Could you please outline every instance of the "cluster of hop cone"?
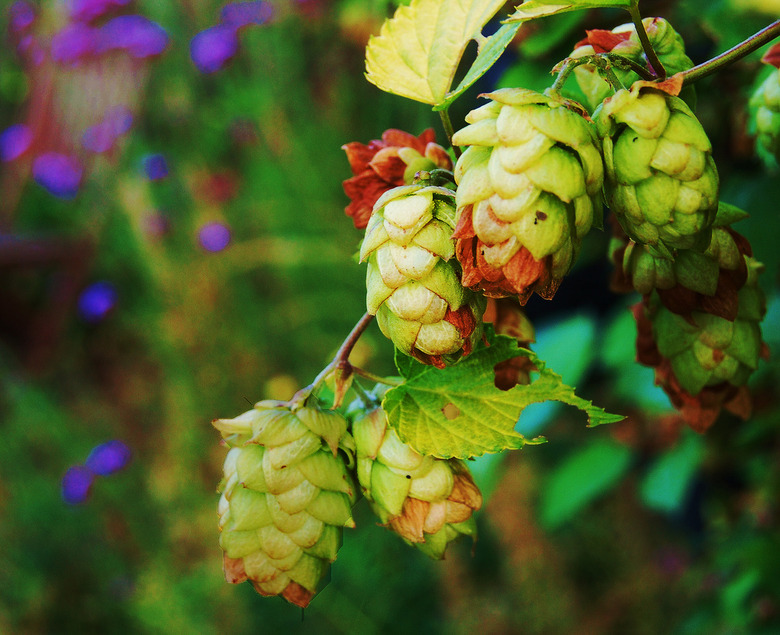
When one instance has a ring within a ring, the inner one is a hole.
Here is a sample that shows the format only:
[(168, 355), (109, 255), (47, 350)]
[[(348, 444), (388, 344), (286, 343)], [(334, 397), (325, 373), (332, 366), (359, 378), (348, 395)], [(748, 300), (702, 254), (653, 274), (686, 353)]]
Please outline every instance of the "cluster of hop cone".
[[(587, 232), (601, 226), (604, 203), (613, 214), (614, 288), (643, 294), (634, 311), (638, 326), (638, 360), (655, 368), (656, 378), (690, 425), (703, 432), (724, 408), (746, 418), (751, 406), (745, 383), (766, 350), (759, 327), (766, 306), (756, 278), (762, 267), (753, 257), (749, 243), (730, 226), (746, 214), (719, 200), (719, 179), (709, 138), (674, 82), (643, 82), (629, 70), (616, 70), (625, 88), (614, 91), (588, 63), (578, 67), (574, 75), (585, 98), (579, 103), (553, 92), (542, 94), (521, 88), (501, 89), (486, 95), (489, 101), (466, 116), (467, 126), (455, 133), (452, 144), (464, 149), (455, 166), (429, 130), (418, 136), (390, 129), (377, 141), (344, 145), (354, 175), (343, 184), (351, 202), (346, 211), (358, 229), (366, 229), (359, 256), (367, 265), (367, 308), (396, 348), (423, 363), (442, 368), (467, 356), (480, 338), (486, 319), (527, 345), (534, 335), (520, 308), (534, 292), (550, 300), (573, 265)], [(335, 410), (320, 410), (314, 402), (263, 401), (239, 417), (214, 421), (228, 447), (219, 511), (226, 578), (233, 583), (249, 580), (262, 595), (278, 595), (305, 607), (316, 592), (338, 550), (343, 528), (353, 526), (351, 507), (362, 492), (383, 525), (434, 558), (442, 558), (450, 540), (475, 533), (473, 514), (483, 500), (463, 460), (421, 455), (398, 437), (377, 400), (357, 401), (345, 416)], [(647, 65), (633, 24), (607, 31), (590, 31), (571, 57), (610, 51)], [(669, 74), (692, 67), (679, 36), (664, 19), (651, 18), (644, 21), (652, 44)], [(760, 117), (762, 146), (777, 155), (780, 109), (780, 76), (773, 75), (759, 107), (773, 109)], [(504, 363), (497, 380), (505, 389), (528, 380), (526, 357)]]

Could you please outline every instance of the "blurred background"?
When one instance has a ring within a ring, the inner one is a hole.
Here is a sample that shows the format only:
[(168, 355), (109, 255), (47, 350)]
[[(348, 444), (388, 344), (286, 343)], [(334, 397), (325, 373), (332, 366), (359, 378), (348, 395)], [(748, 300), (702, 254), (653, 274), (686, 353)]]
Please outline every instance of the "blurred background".
[[(355, 506), (356, 530), (347, 531), (329, 583), (304, 612), (279, 598), (261, 598), (250, 586), (225, 584), (217, 539), (216, 492), (225, 453), (210, 420), (237, 415), (262, 398), (286, 399), (314, 378), (364, 311), (364, 270), (354, 257), (361, 237), (346, 215), (342, 181), (351, 176), (342, 145), (353, 140), (367, 143), (392, 126), (417, 134), (440, 123), (427, 106), (382, 93), (363, 79), (363, 47), (398, 3), (387, 0), (285, 0), (227, 5), (211, 0), (3, 1), (0, 27), (0, 322), (0, 633), (472, 633), (759, 634), (780, 633), (780, 403), (780, 365), (775, 354), (753, 377), (754, 416), (746, 423), (726, 413), (704, 437), (687, 430), (653, 381), (653, 372), (634, 363), (635, 326), (628, 307), (639, 299), (609, 292), (608, 234), (591, 232), (576, 268), (552, 302), (533, 297), (526, 308), (537, 329), (536, 352), (583, 395), (627, 420), (589, 431), (580, 413), (545, 403), (526, 409), (518, 430), (548, 436), (550, 443), (473, 462), (475, 477), (486, 496), (477, 544), (456, 544), (443, 562), (432, 562), (377, 524), (364, 501)], [(738, 226), (766, 266), (762, 281), (769, 306), (763, 334), (774, 354), (780, 341), (779, 178), (758, 163), (747, 127), (747, 98), (768, 69), (759, 62), (765, 48), (698, 85), (698, 114), (712, 139), (723, 183), (722, 198), (752, 214)], [(550, 70), (590, 28), (611, 28), (627, 20), (623, 11), (597, 10), (567, 14), (525, 26), (504, 59), (450, 111), (457, 129), (480, 93), (499, 85), (543, 89), (551, 83)], [(778, 0), (641, 0), (643, 16), (665, 16), (683, 35), (693, 62), (706, 61), (779, 17)], [(378, 374), (393, 374), (391, 346), (373, 325), (354, 351), (351, 361)]]

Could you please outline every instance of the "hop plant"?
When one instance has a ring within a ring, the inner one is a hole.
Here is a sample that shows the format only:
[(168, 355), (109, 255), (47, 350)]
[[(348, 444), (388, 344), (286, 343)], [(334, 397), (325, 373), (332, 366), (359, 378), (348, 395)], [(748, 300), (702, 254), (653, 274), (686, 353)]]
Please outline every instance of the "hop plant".
[[(634, 23), (627, 23), (618, 26), (611, 30), (595, 29), (587, 32), (587, 37), (576, 44), (570, 57), (576, 59), (600, 53), (610, 53), (625, 57), (651, 71), (657, 71), (661, 69), (652, 69), (640, 41)], [(649, 17), (642, 21), (649, 40), (668, 76), (691, 68), (694, 64), (686, 54), (683, 40), (667, 20), (657, 17)], [(590, 112), (594, 111), (600, 103), (612, 93), (612, 89), (608, 82), (601, 77), (596, 66), (592, 64), (581, 64), (574, 69), (574, 75)], [(641, 78), (634, 71), (621, 68), (617, 65), (611, 65), (612, 70), (624, 86), (629, 86)]]
[(476, 526), (472, 513), (481, 507), (482, 497), (464, 462), (458, 459), (441, 459), (420, 454), (407, 444), (402, 442), (394, 429), (388, 426), (386, 412), (378, 407), (367, 412), (363, 411), (354, 420), (352, 426), (357, 451), (357, 474), (361, 490), (381, 522), (404, 539), (431, 557), (437, 559), (443, 559), (448, 543), (462, 535), (476, 537)]
[(516, 295), (523, 305), (534, 291), (544, 298), (552, 298), (575, 259), (583, 237), (594, 223), (600, 223), (601, 213), (600, 193), (603, 177), (602, 159), (595, 129), (586, 118), (568, 107), (569, 103), (527, 89), (501, 89), (486, 96), (492, 101), (466, 115), (468, 125), (453, 136), (455, 145), (468, 146), (456, 164), (458, 221), (455, 233), (457, 256), (463, 268), (463, 285), (483, 291), (489, 297)]
[(765, 352), (765, 346), (762, 342), (760, 324), (765, 312), (765, 299), (756, 279), (763, 266), (752, 258), (745, 256), (747, 277), (738, 295), (738, 313), (733, 321), (711, 313), (695, 311), (687, 318), (669, 311), (661, 302), (657, 294), (648, 295), (634, 310), (638, 325), (638, 361), (656, 369), (656, 380), (665, 390), (688, 422), (699, 431), (703, 431), (713, 423), (723, 406), (745, 418), (749, 415), (749, 394), (744, 386), (758, 365), (759, 359)]
[(367, 282), (367, 308), (369, 313), (375, 314), (381, 330), (403, 352), (421, 361), (441, 368), (470, 353), (481, 332), (481, 318), (485, 307), (483, 298), (462, 287), (454, 254), (453, 232), (455, 211), (453, 192), (445, 187), (418, 185), (395, 188), (386, 193), (376, 202), (360, 251), (360, 261), (368, 261)]
[[(756, 149), (759, 155), (766, 165), (772, 168), (777, 168), (780, 163), (780, 68), (777, 68), (767, 76), (754, 93), (750, 101), (753, 123), (756, 135)], [(780, 65), (780, 51), (776, 55), (778, 65)]]
[(280, 595), (291, 602), (304, 608), (315, 594), (340, 546), (343, 526), (354, 527), (350, 507), (356, 500), (353, 482), (340, 450), (352, 455), (355, 445), (348, 432), (346, 419), (338, 413), (305, 406), (293, 411), (286, 402), (261, 401), (251, 410), (233, 419), (218, 419), (214, 423), (230, 449), (225, 460), (219, 507), (220, 545), (224, 552), (224, 569), (227, 582), (238, 583), (249, 580), (261, 595)]
[(705, 249), (711, 242), (711, 228), (717, 212), (719, 180), (708, 137), (698, 120), (683, 100), (640, 82), (628, 90), (622, 89), (602, 104), (594, 115), (602, 137), (606, 170), (605, 189), (607, 204), (631, 239), (638, 243), (649, 245), (665, 257), (671, 257), (674, 249)]

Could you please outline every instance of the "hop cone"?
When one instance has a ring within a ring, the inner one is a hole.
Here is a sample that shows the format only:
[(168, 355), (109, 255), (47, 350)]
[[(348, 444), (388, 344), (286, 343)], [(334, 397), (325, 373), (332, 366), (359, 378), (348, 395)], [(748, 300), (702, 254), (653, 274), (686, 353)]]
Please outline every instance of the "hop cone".
[[(610, 53), (623, 56), (650, 70), (650, 66), (636, 32), (634, 23), (627, 23), (610, 30), (588, 30), (586, 38), (576, 44), (570, 57), (577, 58), (602, 53)], [(668, 21), (662, 18), (644, 18), (643, 23), (648, 37), (668, 76), (672, 75), (692, 67), (693, 63), (686, 54), (683, 39), (673, 28)], [(591, 64), (583, 64), (575, 68), (574, 73), (577, 82), (585, 98), (585, 104), (591, 112), (613, 92), (609, 83), (600, 76), (595, 66)], [(641, 78), (631, 70), (622, 69), (615, 65), (612, 70), (624, 86), (629, 86)]]
[(337, 413), (304, 406), (293, 413), (286, 402), (261, 401), (251, 410), (233, 419), (218, 419), (214, 423), (230, 448), (225, 461), (219, 508), (220, 545), (224, 552), (224, 568), (227, 582), (238, 583), (249, 580), (261, 595), (281, 595), (289, 601), (303, 607), (308, 604), (338, 551), (344, 526), (352, 527), (351, 506), (355, 500), (354, 487), (343, 458), (338, 454), (339, 448), (350, 451), (353, 443), (348, 433), (346, 419)]
[(367, 306), (369, 313), (374, 314), (383, 333), (390, 338), (398, 349), (424, 363), (442, 367), (470, 353), (481, 332), (481, 317), (484, 310), (484, 299), (462, 287), (454, 255), (453, 231), (455, 210), (452, 191), (441, 187), (415, 185), (395, 188), (378, 199), (366, 231), (360, 254), (361, 261), (368, 260), (367, 283)]
[(656, 381), (666, 390), (676, 407), (682, 410), (683, 416), (696, 430), (703, 431), (712, 424), (723, 406), (745, 418), (749, 415), (749, 394), (744, 385), (758, 365), (759, 357), (765, 353), (765, 346), (762, 342), (760, 324), (765, 312), (765, 301), (756, 279), (762, 266), (750, 257), (746, 257), (747, 278), (738, 295), (738, 312), (736, 318), (732, 321), (711, 313), (696, 311), (687, 319), (668, 310), (653, 293), (634, 309), (638, 325), (638, 361), (656, 369)]
[(458, 223), (456, 228), (457, 254), (463, 268), (463, 285), (483, 291), (489, 297), (517, 296), (523, 305), (533, 292), (551, 299), (574, 261), (582, 239), (596, 219), (600, 223), (601, 211), (600, 193), (603, 176), (603, 165), (596, 132), (590, 122), (555, 99), (524, 89), (503, 89), (487, 95), (492, 101), (466, 116), (468, 125), (453, 136), (454, 144), (468, 146), (456, 164)]
[(688, 319), (693, 311), (710, 313), (731, 321), (736, 319), (738, 311), (738, 293), (745, 283), (748, 273), (744, 256), (752, 256), (751, 246), (745, 238), (729, 227), (730, 223), (745, 217), (745, 213), (725, 205), (724, 212), (719, 214), (712, 229), (710, 244), (704, 252), (682, 249), (675, 252), (673, 259), (661, 257), (646, 246), (627, 240), (619, 241), (618, 253), (613, 255), (620, 269), (617, 278), (622, 281), (616, 290), (628, 292), (635, 290), (644, 295), (656, 291), (665, 308)]
[(603, 138), (604, 158), (606, 170), (605, 191), (608, 204), (631, 239), (636, 242), (653, 246), (658, 252), (669, 257), (673, 249), (705, 249), (710, 242), (710, 232), (718, 207), (718, 174), (711, 153), (711, 145), (703, 128), (685, 102), (662, 91), (637, 82), (630, 90), (621, 90), (604, 102), (594, 115)]
[(461, 535), (476, 536), (476, 528), (473, 512), (481, 507), (482, 497), (463, 461), (456, 459), (441, 459), (421, 455), (401, 441), (394, 429), (389, 428), (384, 410), (377, 408), (356, 417), (352, 427), (356, 445), (358, 479), (364, 495), (383, 524), (431, 557), (438, 559), (443, 557), (448, 543)]
[[(777, 168), (780, 163), (780, 68), (777, 68), (761, 83), (753, 95), (750, 102), (753, 124), (756, 134), (756, 150), (768, 167)], [(780, 49), (777, 50), (777, 64), (780, 65)]]

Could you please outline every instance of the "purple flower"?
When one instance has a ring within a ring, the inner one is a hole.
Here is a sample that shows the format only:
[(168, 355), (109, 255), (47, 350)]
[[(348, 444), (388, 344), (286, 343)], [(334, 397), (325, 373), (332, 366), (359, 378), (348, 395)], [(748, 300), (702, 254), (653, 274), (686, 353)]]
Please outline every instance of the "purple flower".
[(126, 15), (114, 18), (106, 23), (99, 29), (98, 43), (98, 52), (103, 52), (118, 49), (125, 49), (132, 57), (143, 58), (163, 53), (168, 44), (169, 39), (165, 29), (141, 15)]
[(133, 115), (131, 111), (127, 106), (121, 105), (117, 105), (107, 110), (103, 123), (110, 128), (115, 137), (121, 136), (129, 131), (132, 126), (133, 120)]
[(99, 153), (106, 152), (112, 148), (116, 137), (115, 136), (112, 129), (103, 122), (102, 122), (86, 129), (82, 137), (82, 144), (85, 149), (92, 152)]
[(33, 23), (35, 19), (35, 11), (33, 7), (30, 3), (23, 0), (18, 0), (13, 3), (9, 9), (9, 25), (11, 30), (15, 32), (23, 31)]
[(224, 250), (229, 244), (231, 240), (231, 233), (229, 229), (225, 224), (217, 222), (212, 222), (201, 227), (198, 234), (199, 241), (201, 245), (206, 251), (213, 252), (218, 252)]
[(106, 281), (98, 281), (88, 286), (80, 295), (78, 299), (78, 306), (79, 312), (85, 321), (91, 323), (96, 323), (104, 319), (116, 305), (118, 297), (115, 287), (110, 283)]
[(55, 196), (66, 199), (74, 198), (78, 192), (82, 176), (83, 169), (78, 160), (71, 156), (53, 152), (48, 152), (38, 156), (34, 161), (32, 167), (32, 172), (34, 180), (48, 191)]
[(86, 467), (97, 475), (106, 476), (114, 473), (124, 468), (130, 461), (132, 454), (131, 449), (123, 442), (119, 440), (112, 440), (95, 447), (90, 453), (85, 463)]
[(196, 67), (203, 73), (212, 73), (221, 69), (227, 61), (235, 55), (238, 49), (238, 41), (235, 29), (224, 25), (218, 25), (202, 31), (192, 38), (190, 49), (191, 57)]
[(151, 154), (143, 157), (143, 168), (148, 179), (151, 180), (160, 180), (166, 178), (168, 175), (168, 167), (165, 157), (161, 154)]
[(122, 6), (129, 4), (130, 0), (70, 0), (70, 8), (69, 12), (72, 19), (88, 22), (102, 15), (113, 7)]
[(51, 42), (51, 56), (57, 62), (75, 64), (82, 58), (95, 52), (97, 40), (97, 31), (90, 26), (80, 23), (72, 23), (62, 29), (53, 36)]
[(83, 466), (72, 466), (64, 475), (61, 482), (61, 495), (64, 501), (69, 504), (82, 504), (87, 500), (95, 475), (91, 470)]
[(235, 28), (240, 28), (252, 24), (262, 24), (270, 20), (273, 15), (273, 8), (270, 3), (263, 1), (251, 1), (249, 2), (235, 2), (227, 4), (222, 8), (220, 16), (223, 25)]
[(117, 138), (128, 131), (132, 125), (133, 116), (128, 108), (120, 105), (113, 108), (108, 111), (103, 121), (86, 129), (82, 137), (82, 144), (85, 149), (97, 153), (107, 152), (108, 150), (112, 149)]
[(33, 135), (28, 125), (22, 124), (16, 124), (9, 127), (0, 134), (0, 158), (4, 161), (12, 161), (20, 156), (29, 149), (33, 139)]

